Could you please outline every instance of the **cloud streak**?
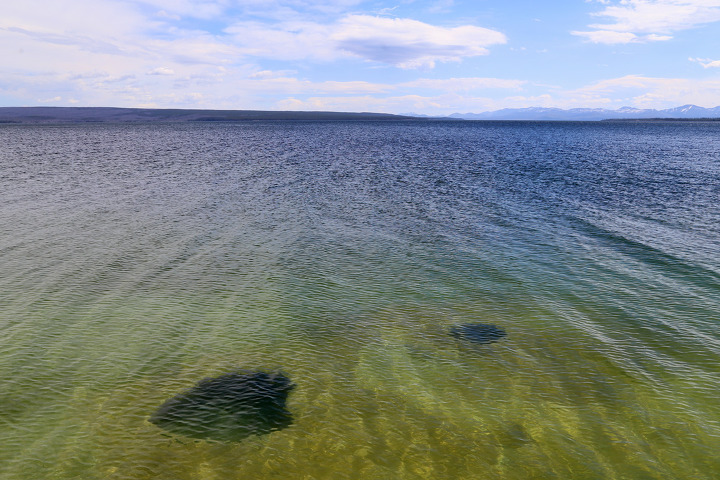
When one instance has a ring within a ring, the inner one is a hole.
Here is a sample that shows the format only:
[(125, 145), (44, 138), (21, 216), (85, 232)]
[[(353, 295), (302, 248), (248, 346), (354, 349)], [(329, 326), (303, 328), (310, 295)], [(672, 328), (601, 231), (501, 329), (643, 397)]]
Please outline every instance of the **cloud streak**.
[(708, 68), (720, 68), (720, 60), (703, 59), (699, 58), (689, 58), (689, 60), (698, 63), (707, 69)]

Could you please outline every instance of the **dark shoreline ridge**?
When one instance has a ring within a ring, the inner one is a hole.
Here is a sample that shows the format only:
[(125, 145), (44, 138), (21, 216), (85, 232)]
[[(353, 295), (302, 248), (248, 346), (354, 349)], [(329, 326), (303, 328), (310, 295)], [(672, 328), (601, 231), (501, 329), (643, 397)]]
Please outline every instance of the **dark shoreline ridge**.
[(371, 121), (402, 120), (423, 121), (423, 118), (389, 114), (364, 112), (360, 113), (344, 112), (275, 111), (243, 110), (208, 110), (174, 109), (119, 108), (113, 107), (0, 107), (0, 124), (73, 123), (134, 122), (223, 122), (271, 120), (286, 121), (292, 120), (303, 121)]

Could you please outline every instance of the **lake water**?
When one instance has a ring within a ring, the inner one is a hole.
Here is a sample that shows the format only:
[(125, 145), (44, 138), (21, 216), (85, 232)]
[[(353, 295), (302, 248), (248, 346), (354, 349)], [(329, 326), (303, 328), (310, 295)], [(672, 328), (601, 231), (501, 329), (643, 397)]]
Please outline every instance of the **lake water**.
[[(720, 123), (493, 123), (429, 122), (263, 122), (211, 124), (0, 125), (0, 476), (4, 479), (206, 479), (716, 479), (720, 464)], [(233, 442), (194, 438), (166, 431), (148, 420), (162, 403), (199, 383), (239, 370), (284, 373), (295, 385), (285, 404), (293, 422), (285, 428)], [(451, 335), (460, 325), (491, 324), (507, 334), (489, 344)]]

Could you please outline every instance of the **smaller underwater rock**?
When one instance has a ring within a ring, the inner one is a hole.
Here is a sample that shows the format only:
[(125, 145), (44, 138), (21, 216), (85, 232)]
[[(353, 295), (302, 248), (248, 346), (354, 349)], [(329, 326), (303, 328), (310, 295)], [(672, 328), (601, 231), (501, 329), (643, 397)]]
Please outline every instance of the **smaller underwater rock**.
[(281, 373), (251, 372), (240, 371), (202, 380), (195, 387), (168, 400), (150, 417), (150, 422), (170, 432), (194, 438), (232, 442), (239, 441), (251, 435), (261, 435), (285, 428), (292, 424), (292, 416), (286, 408), (287, 397), (294, 385), (289, 378)]
[(506, 334), (505, 330), (494, 325), (477, 323), (471, 323), (467, 324), (454, 325), (450, 330), (451, 335), (460, 339), (482, 344), (492, 343), (507, 335)]

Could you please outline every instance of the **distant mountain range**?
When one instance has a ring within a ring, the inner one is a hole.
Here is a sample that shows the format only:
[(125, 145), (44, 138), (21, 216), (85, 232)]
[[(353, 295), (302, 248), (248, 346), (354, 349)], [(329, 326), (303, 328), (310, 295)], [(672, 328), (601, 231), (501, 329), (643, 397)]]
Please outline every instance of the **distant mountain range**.
[(720, 118), (720, 106), (713, 108), (705, 108), (693, 105), (686, 105), (663, 110), (647, 109), (640, 109), (629, 107), (624, 107), (614, 110), (595, 108), (580, 108), (568, 109), (536, 107), (513, 109), (505, 109), (481, 113), (453, 113), (449, 118), (472, 120), (536, 120), (573, 121), (593, 121), (617, 119), (678, 119), (701, 118)]

